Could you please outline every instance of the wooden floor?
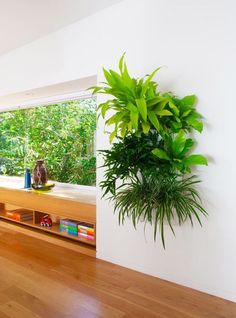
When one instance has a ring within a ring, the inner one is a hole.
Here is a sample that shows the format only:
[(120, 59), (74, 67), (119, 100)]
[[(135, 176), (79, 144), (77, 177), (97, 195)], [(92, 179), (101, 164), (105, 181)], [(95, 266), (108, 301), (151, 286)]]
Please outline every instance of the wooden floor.
[(0, 226), (0, 318), (10, 317), (19, 318), (45, 317), (50, 318), (78, 318), (103, 317), (116, 318), (125, 317), (146, 318), (150, 317), (167, 318), (189, 318), (200, 317), (213, 318), (236, 318), (236, 304), (161, 280), (77, 253), (16, 232), (10, 233)]

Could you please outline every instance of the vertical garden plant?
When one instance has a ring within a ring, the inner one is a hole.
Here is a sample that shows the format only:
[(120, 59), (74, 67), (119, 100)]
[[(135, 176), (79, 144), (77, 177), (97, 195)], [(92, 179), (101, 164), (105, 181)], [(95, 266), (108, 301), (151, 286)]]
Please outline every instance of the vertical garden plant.
[(139, 79), (130, 76), (123, 55), (119, 62), (119, 71), (103, 69), (106, 82), (101, 86), (92, 87), (93, 94), (105, 94), (112, 97), (98, 106), (98, 116), (102, 116), (105, 120), (105, 125), (112, 127), (109, 138), (112, 145), (110, 150), (99, 151), (103, 155), (105, 171), (104, 179), (100, 184), (104, 195), (114, 202), (115, 210), (119, 214), (119, 223), (124, 223), (127, 216), (131, 219), (135, 228), (139, 222), (148, 222), (153, 225), (155, 240), (159, 231), (164, 249), (165, 247), (164, 224), (168, 224), (174, 234), (173, 221), (177, 220), (180, 225), (189, 220), (193, 226), (195, 218), (201, 225), (201, 217), (208, 215), (202, 204), (196, 185), (201, 181), (191, 173), (193, 165), (207, 165), (207, 160), (202, 154), (192, 154), (195, 141), (189, 134), (194, 130), (201, 133), (203, 129), (202, 116), (196, 111), (196, 95), (191, 95), (180, 98), (173, 93), (159, 91), (158, 84), (152, 79), (160, 68), (155, 69), (151, 74)]

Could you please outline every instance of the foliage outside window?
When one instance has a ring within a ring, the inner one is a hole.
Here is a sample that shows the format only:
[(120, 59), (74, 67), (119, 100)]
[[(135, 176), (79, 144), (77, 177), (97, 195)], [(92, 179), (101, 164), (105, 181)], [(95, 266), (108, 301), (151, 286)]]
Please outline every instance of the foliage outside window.
[(96, 104), (95, 99), (91, 98), (86, 100), (65, 102), (57, 104), (45, 106), (39, 106), (34, 108), (11, 111), (0, 113), (0, 174), (10, 176), (23, 176), (26, 167), (33, 168), (37, 159), (44, 159), (48, 168), (50, 179), (55, 181), (69, 183), (87, 185), (95, 185), (96, 179), (96, 159), (94, 155), (94, 142), (96, 126)]

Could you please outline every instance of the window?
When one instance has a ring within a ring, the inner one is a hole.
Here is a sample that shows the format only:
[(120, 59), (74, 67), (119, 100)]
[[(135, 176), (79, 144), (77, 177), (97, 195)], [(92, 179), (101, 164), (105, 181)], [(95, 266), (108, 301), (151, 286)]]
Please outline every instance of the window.
[(96, 101), (92, 98), (81, 100), (77, 100), (62, 102), (56, 104), (12, 111), (0, 113), (0, 174), (10, 176), (23, 176), (26, 168), (34, 169), (36, 160), (40, 159), (44, 159), (49, 172), (49, 178), (54, 181), (77, 184), (88, 185), (95, 185), (96, 175), (95, 141), (96, 119)]

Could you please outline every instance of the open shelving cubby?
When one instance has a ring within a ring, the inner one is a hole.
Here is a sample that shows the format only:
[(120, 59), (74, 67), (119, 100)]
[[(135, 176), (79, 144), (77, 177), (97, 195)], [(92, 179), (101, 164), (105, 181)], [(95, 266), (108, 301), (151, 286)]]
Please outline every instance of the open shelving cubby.
[[(91, 256), (96, 256), (96, 211), (95, 188), (90, 190), (88, 187), (83, 187), (74, 189), (59, 187), (50, 192), (40, 193), (35, 191), (22, 189), (17, 186), (10, 186), (5, 182), (4, 184), (0, 183), (0, 220), (2, 225), (7, 224), (14, 225), (22, 230), (26, 228), (26, 232), (30, 234), (29, 230), (35, 231), (36, 238), (38, 233), (46, 234), (39, 236), (45, 240), (49, 239), (55, 243), (70, 248), (74, 249)], [(80, 224), (88, 224), (89, 229), (94, 232), (92, 236), (83, 234), (73, 235), (60, 228), (60, 220), (69, 220), (74, 222), (76, 226)], [(52, 226), (49, 227), (40, 225), (42, 219), (47, 214), (52, 220)], [(12, 213), (15, 215), (21, 214), (25, 215), (24, 219), (13, 219)]]

